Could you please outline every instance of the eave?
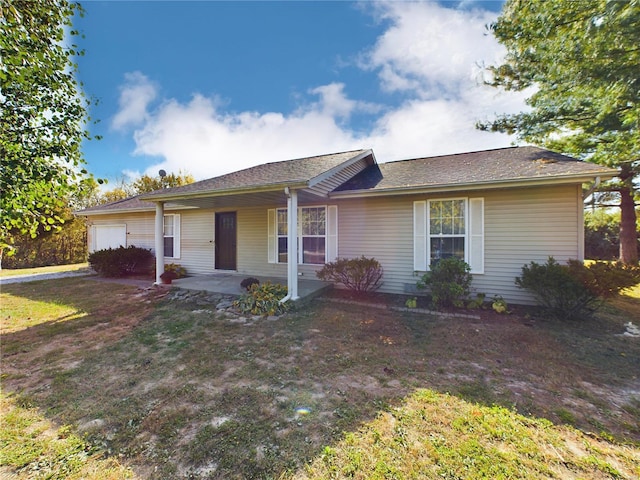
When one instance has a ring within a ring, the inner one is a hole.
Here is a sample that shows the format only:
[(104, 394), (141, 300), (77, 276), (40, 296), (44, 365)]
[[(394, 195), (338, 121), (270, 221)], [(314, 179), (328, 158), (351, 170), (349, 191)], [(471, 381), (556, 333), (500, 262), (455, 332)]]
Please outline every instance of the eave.
[(494, 181), (474, 182), (447, 184), (441, 184), (429, 186), (402, 186), (379, 189), (367, 189), (331, 192), (328, 197), (337, 199), (348, 198), (377, 197), (395, 195), (406, 195), (432, 193), (470, 191), (539, 186), (588, 183), (599, 177), (603, 179), (615, 178), (615, 174), (608, 171), (600, 173), (568, 175), (564, 176), (520, 179), (510, 179)]
[(155, 193), (141, 196), (140, 199), (147, 202), (172, 201), (178, 201), (184, 199), (191, 199), (217, 197), (223, 196), (249, 194), (255, 193), (270, 192), (282, 190), (287, 187), (291, 189), (302, 189), (308, 187), (308, 182), (299, 180), (295, 181), (283, 182), (247, 187), (240, 187), (224, 189), (215, 189), (192, 192), (186, 192), (170, 194)]

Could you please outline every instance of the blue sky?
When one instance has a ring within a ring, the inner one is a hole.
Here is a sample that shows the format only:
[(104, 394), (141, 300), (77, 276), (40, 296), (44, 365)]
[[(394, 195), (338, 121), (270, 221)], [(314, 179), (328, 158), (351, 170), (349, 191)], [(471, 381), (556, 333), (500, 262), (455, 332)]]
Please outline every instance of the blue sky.
[(358, 148), (373, 148), (379, 162), (424, 156), (508, 146), (514, 139), (505, 135), (475, 131), (474, 121), (491, 117), (496, 113), (522, 111), (524, 95), (503, 93), (482, 85), (483, 66), (500, 61), (504, 52), (484, 27), (496, 17), (502, 2), (333, 2), (84, 1), (86, 15), (74, 24), (85, 36), (80, 41), (86, 55), (78, 59), (79, 77), (87, 96), (100, 102), (91, 109), (91, 131), (104, 139), (85, 143), (84, 150), (89, 169), (95, 176), (112, 180), (165, 170), (176, 173), (181, 169), (203, 179), (261, 163)]

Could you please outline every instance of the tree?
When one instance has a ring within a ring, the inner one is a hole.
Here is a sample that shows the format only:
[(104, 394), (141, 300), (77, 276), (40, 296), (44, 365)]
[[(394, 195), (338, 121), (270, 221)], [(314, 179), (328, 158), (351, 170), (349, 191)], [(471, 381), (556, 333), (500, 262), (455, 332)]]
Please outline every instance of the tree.
[(148, 193), (159, 189), (175, 187), (193, 183), (195, 180), (191, 174), (184, 172), (181, 169), (178, 174), (171, 173), (167, 175), (152, 177), (148, 175), (144, 175), (132, 183), (135, 194), (139, 194)]
[[(9, 246), (12, 232), (21, 232), (36, 236), (41, 232), (58, 228), (65, 220), (58, 214), (88, 176), (82, 166), (84, 162), (80, 143), (90, 135), (85, 128), (88, 102), (79, 88), (75, 76), (78, 69), (73, 57), (84, 54), (76, 45), (64, 43), (79, 33), (72, 29), (72, 19), (75, 13), (83, 14), (80, 5), (63, 0), (0, 0), (0, 156), (2, 164), (0, 171), (0, 251)], [(71, 34), (65, 37), (66, 30)]]
[(519, 139), (603, 165), (620, 168), (618, 179), (604, 188), (616, 192), (621, 210), (620, 259), (626, 263), (637, 263), (638, 257), (634, 192), (634, 181), (640, 173), (640, 0), (617, 1), (605, 0), (576, 1), (570, 0), (507, 0), (501, 15), (490, 27), (493, 34), (508, 50), (504, 63), (489, 68), (492, 78), (487, 84), (508, 90), (521, 91), (529, 89), (533, 92), (526, 101), (531, 111), (498, 116), (492, 121), (478, 123), (478, 129), (516, 133)]

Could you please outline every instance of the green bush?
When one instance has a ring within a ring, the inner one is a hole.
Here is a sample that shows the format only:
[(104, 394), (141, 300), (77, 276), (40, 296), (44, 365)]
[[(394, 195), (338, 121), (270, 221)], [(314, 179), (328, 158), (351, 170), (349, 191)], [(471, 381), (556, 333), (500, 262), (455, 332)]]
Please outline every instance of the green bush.
[(416, 285), (420, 289), (429, 289), (432, 297), (433, 304), (437, 307), (463, 306), (463, 300), (469, 296), (470, 288), (472, 277), (470, 273), (470, 266), (465, 262), (455, 257), (442, 259), (433, 265), (432, 264), (431, 270), (422, 276)]
[(248, 293), (243, 295), (237, 300), (233, 304), (236, 309), (242, 313), (246, 314), (261, 315), (277, 315), (282, 314), (291, 309), (292, 304), (291, 300), (281, 304), (281, 300), (287, 295), (287, 287), (269, 282), (262, 284), (252, 284), (249, 288)]
[(640, 268), (617, 263), (597, 262), (588, 265), (576, 260), (571, 260), (565, 265), (559, 264), (553, 257), (549, 257), (546, 263), (542, 265), (533, 262), (522, 267), (522, 275), (516, 278), (516, 285), (532, 293), (538, 304), (544, 308), (551, 315), (559, 319), (579, 319), (594, 312), (602, 305), (604, 299), (617, 295), (622, 290), (640, 282)]
[(383, 274), (383, 270), (379, 262), (373, 258), (368, 258), (361, 256), (360, 258), (350, 259), (342, 258), (330, 263), (325, 264), (323, 268), (316, 274), (318, 278), (324, 281), (330, 281), (343, 284), (348, 289), (357, 292), (368, 292), (376, 290), (380, 287)]
[(136, 273), (146, 273), (151, 270), (154, 257), (150, 250), (133, 246), (125, 247), (122, 246), (115, 249), (110, 248), (94, 252), (89, 255), (89, 263), (96, 272), (106, 277), (120, 277)]

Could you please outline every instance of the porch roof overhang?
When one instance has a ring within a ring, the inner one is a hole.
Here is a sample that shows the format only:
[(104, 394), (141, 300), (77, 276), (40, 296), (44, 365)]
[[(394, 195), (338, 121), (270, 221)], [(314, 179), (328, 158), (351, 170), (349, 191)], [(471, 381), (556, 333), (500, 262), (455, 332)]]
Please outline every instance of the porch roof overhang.
[(300, 200), (310, 203), (324, 198), (307, 190), (308, 182), (283, 182), (278, 184), (264, 185), (259, 187), (241, 188), (195, 192), (188, 194), (169, 194), (164, 195), (156, 193), (140, 198), (146, 202), (167, 202), (172, 205), (195, 208), (228, 208), (247, 207), (265, 205), (275, 205), (282, 206), (286, 205), (287, 199), (284, 189), (297, 190)]

